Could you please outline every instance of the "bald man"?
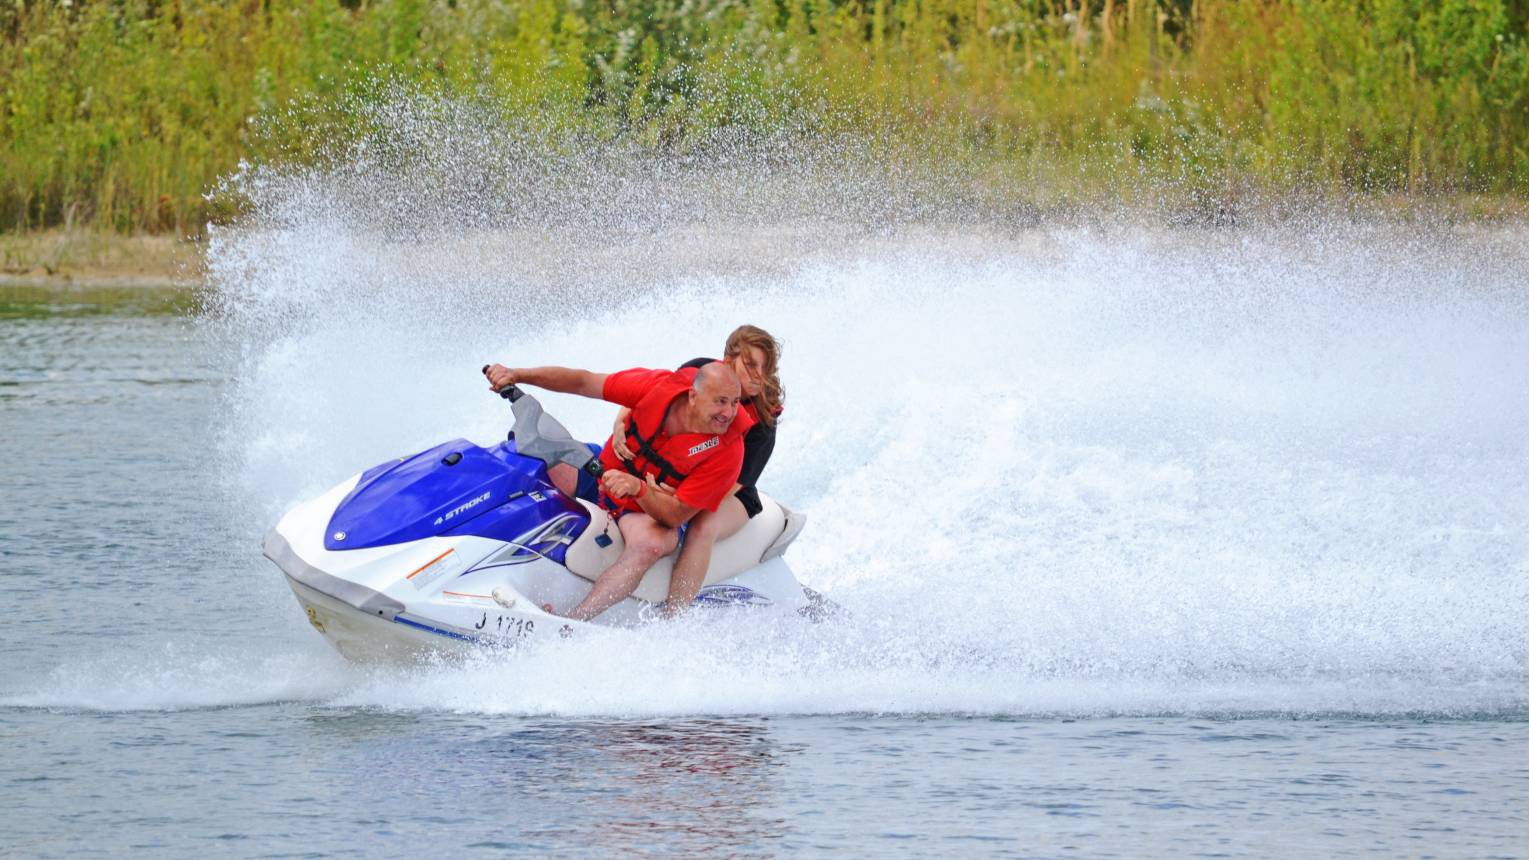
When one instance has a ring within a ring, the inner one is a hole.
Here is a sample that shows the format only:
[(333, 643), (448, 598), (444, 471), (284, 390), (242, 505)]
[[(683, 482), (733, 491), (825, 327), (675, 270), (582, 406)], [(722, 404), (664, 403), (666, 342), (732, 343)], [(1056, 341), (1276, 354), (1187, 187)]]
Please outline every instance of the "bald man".
[[(626, 545), (621, 557), (598, 576), (592, 590), (566, 617), (583, 621), (591, 619), (632, 593), (653, 563), (678, 547), (679, 529), (701, 510), (715, 511), (736, 484), (743, 458), (743, 436), (754, 422), (739, 407), (741, 388), (735, 372), (723, 363), (714, 363), (678, 371), (633, 369), (605, 375), (566, 367), (510, 368), (495, 364), (486, 371), (492, 389), (496, 392), (511, 384), (523, 384), (612, 402), (632, 409), (625, 431), (626, 448), (635, 455), (631, 460), (619, 460), (608, 440), (600, 455), (606, 471), (601, 482), (602, 502), (617, 521)], [(575, 472), (567, 466), (552, 469), (552, 480), (567, 495), (593, 496), (589, 489), (577, 494)]]

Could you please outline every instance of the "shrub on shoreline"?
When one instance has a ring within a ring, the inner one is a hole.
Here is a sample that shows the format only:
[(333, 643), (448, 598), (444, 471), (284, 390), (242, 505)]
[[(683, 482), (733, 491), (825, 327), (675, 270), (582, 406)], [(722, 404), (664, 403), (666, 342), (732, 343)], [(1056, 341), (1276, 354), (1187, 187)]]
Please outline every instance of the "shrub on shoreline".
[[(873, 129), (919, 159), (966, 159), (997, 175), (1047, 176), (1058, 187), (1118, 196), (1166, 184), (1183, 194), (1217, 196), (1243, 186), (1391, 194), (1483, 192), (1521, 194), (1529, 183), (1529, 5), (1509, 0), (605, 0), (0, 0), (0, 102), (0, 230), (86, 225), (123, 232), (194, 232), (223, 214), (205, 192), (242, 160), (312, 159), (358, 118), (347, 108), (377, 79), (400, 80), (427, 92), (491, 100), (510, 116), (530, 116), (568, 138), (624, 139), (659, 152), (684, 151), (723, 127), (793, 128), (804, 134)], [(304, 104), (305, 122), (266, 122)]]

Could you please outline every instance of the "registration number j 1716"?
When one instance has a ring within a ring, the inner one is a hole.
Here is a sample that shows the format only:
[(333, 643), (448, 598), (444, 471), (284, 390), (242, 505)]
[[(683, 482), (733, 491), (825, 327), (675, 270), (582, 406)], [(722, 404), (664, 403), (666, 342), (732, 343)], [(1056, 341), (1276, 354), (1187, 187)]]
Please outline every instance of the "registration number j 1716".
[(485, 611), (478, 623), (473, 626), (478, 630), (504, 637), (513, 637), (518, 638), (530, 635), (535, 631), (535, 620), (513, 616), (499, 615), (491, 622)]

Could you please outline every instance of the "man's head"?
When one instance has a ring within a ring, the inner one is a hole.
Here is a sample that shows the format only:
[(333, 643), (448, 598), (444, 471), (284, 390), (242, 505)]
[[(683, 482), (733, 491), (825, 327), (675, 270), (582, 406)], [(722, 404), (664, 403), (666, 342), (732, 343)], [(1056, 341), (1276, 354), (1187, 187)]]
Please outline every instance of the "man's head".
[(725, 364), (713, 362), (699, 368), (688, 396), (688, 401), (694, 421), (695, 432), (712, 432), (721, 434), (730, 427), (736, 415), (741, 395), (741, 387), (736, 373)]

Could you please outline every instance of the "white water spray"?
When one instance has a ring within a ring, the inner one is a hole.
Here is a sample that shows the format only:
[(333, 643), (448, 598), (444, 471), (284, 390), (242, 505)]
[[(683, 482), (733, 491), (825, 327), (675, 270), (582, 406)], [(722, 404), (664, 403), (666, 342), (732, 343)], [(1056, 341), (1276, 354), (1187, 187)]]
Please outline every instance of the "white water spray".
[[(666, 165), (601, 150), (546, 164), (472, 137), (483, 130), (436, 122), (402, 163), (365, 154), (330, 169), (249, 172), (240, 180), (254, 205), (247, 222), (217, 233), (209, 253), (217, 313), (208, 322), (239, 374), (224, 417), (231, 515), (260, 521), (366, 467), (461, 434), (489, 444), (510, 421), (477, 372), (486, 361), (593, 367), (668, 366), (717, 351), (730, 328), (751, 321), (783, 338), (787, 413), (762, 487), (811, 517), (788, 559), (801, 579), (847, 607), (849, 618), (831, 625), (768, 625), (740, 614), (603, 634), (458, 665), (354, 676), (314, 694), (344, 705), (546, 714), (917, 712), (1048, 713), (1193, 712), (1495, 712), (1523, 710), (1529, 666), (1529, 352), (1529, 237), (1519, 228), (1462, 230), (1357, 226), (1326, 218), (1277, 227), (1166, 230), (1128, 219), (1023, 228), (875, 215), (878, 202), (907, 192), (843, 159), (804, 158), (811, 168), (748, 171), (766, 161), (745, 146), (721, 169)], [(547, 407), (592, 441), (609, 434), (610, 406), (551, 394)], [(273, 568), (268, 595), (298, 613)]]

